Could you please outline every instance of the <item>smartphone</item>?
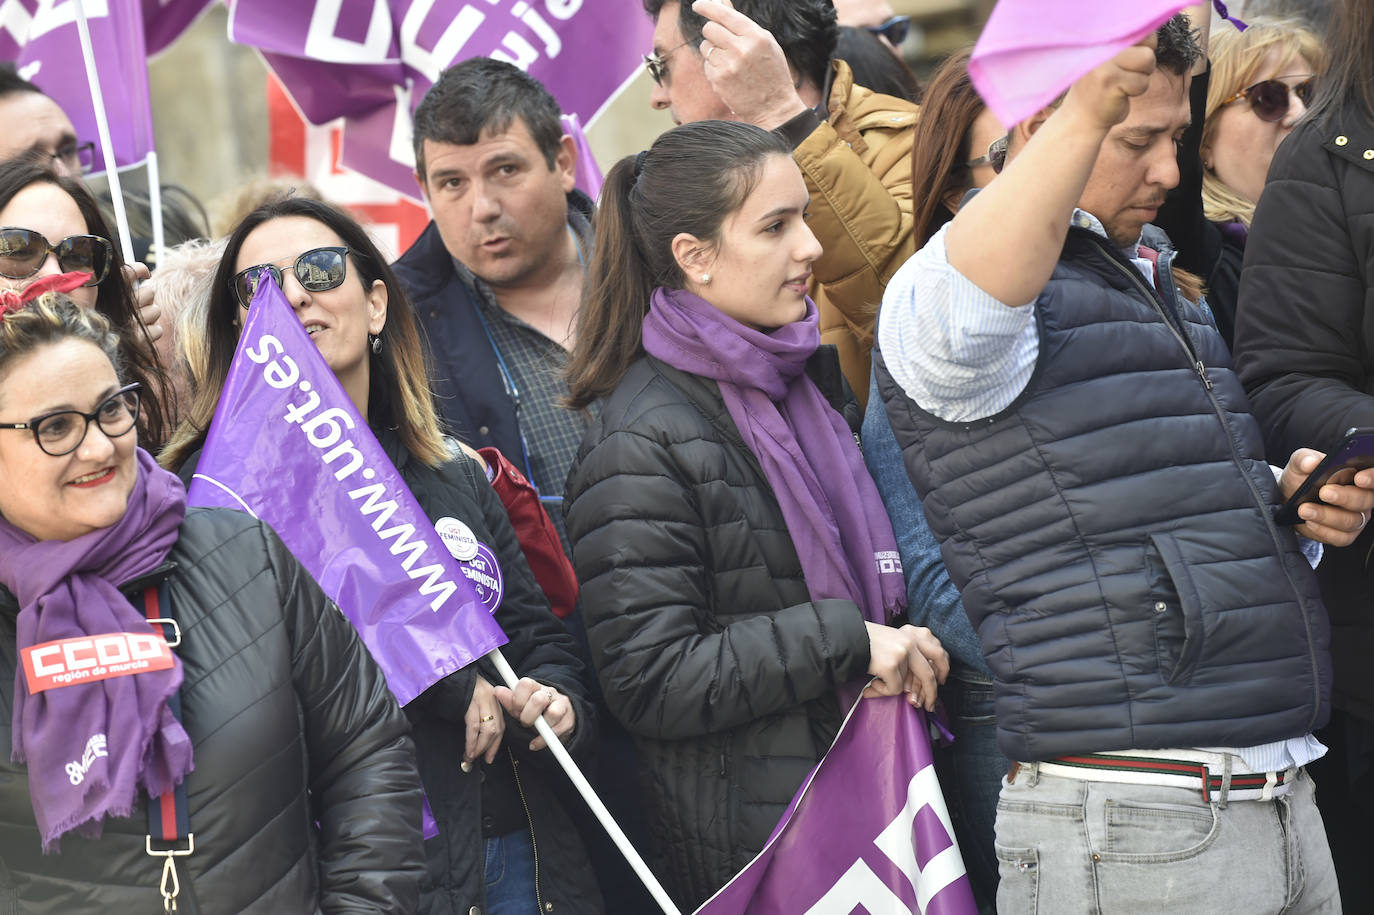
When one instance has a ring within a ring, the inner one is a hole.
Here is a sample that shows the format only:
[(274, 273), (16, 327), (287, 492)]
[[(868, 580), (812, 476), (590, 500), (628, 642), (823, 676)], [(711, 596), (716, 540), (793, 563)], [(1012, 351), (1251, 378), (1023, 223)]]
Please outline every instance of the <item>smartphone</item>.
[(1292, 525), (1303, 523), (1297, 509), (1304, 503), (1320, 501), (1318, 494), (1322, 486), (1330, 482), (1349, 484), (1358, 471), (1374, 467), (1374, 428), (1352, 428), (1347, 430), (1341, 443), (1325, 457), (1297, 490), (1280, 508), (1275, 516), (1276, 523)]

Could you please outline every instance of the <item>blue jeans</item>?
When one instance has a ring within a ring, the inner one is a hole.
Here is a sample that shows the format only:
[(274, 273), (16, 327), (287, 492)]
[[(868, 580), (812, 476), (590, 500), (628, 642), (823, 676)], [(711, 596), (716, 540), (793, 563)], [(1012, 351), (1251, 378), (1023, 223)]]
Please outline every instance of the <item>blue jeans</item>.
[(1341, 905), (1332, 860), (1310, 777), (1301, 771), (1288, 795), (1267, 800), (1225, 800), (1218, 790), (1205, 802), (1200, 789), (1084, 780), (1041, 774), (1032, 763), (1023, 765), (1013, 782), (1003, 784), (996, 825), (996, 852), (1002, 868), (997, 903), (1000, 915), (1092, 912), (1101, 915), (1176, 915), (1340, 913)]
[(955, 740), (951, 746), (935, 748), (935, 763), (960, 848), (980, 912), (992, 913), (995, 909), (998, 881), (998, 864), (994, 849), (994, 830), (1001, 782), (1010, 764), (997, 748), (992, 683), (990, 678), (956, 664), (940, 693)]
[(498, 837), (484, 839), (486, 899), (485, 915), (540, 915), (535, 884), (535, 861), (533, 844), (529, 832), (522, 830)]

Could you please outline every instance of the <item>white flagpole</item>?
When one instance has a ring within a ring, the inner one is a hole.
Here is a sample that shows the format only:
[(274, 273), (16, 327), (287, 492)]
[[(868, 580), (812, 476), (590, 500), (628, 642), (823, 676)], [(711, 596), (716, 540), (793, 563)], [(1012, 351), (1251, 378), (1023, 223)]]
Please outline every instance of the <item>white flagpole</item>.
[[(536, 729), (566, 773), (640, 879), (666, 915), (681, 915), (680, 911), (671, 900), (609, 812), (552, 729), (542, 715), (535, 722)], [(494, 649), (486, 657), (492, 660), (507, 686), (513, 690), (517, 687), (519, 679), (499, 649)]]
[(134, 263), (132, 241), (118, 171), (116, 167), (106, 112), (96, 67), (94, 54), (82, 0), (72, 0), (76, 16), (76, 22), (95, 113), (99, 138), (110, 188), (122, 253), (126, 263)]
[(165, 250), (165, 240), (161, 199), (159, 170), (156, 150), (149, 150), (146, 161), (148, 193), (151, 209), (152, 245), (150, 259), (155, 266), (160, 264)]

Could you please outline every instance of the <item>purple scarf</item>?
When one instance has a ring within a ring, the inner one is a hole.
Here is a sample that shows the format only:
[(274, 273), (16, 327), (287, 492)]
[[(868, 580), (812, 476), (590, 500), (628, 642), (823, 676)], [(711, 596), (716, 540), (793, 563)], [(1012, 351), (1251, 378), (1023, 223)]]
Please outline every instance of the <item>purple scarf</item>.
[[(193, 768), (190, 739), (166, 705), (183, 680), (179, 658), (171, 668), (58, 687), (30, 695), (21, 657), (16, 676), (13, 715), (13, 760), (27, 765), (31, 800), (45, 852), (54, 852), (61, 834), (74, 829), (92, 839), (100, 836), (103, 817), (131, 815), (140, 787), (154, 797), (169, 790)], [(57, 639), (122, 632), (149, 633), (153, 628), (117, 587), (159, 568), (175, 544), (186, 507), (185, 490), (176, 476), (161, 469), (141, 448), (137, 453), (139, 472), (124, 516), (112, 526), (66, 541), (38, 541), (0, 518), (0, 581), (18, 597), (17, 650)]]
[(846, 599), (856, 603), (869, 621), (885, 623), (905, 606), (905, 586), (891, 523), (849, 428), (805, 372), (806, 362), (820, 344), (816, 306), (809, 300), (806, 318), (766, 333), (744, 326), (689, 291), (655, 289), (641, 332), (645, 351), (677, 369), (715, 380), (744, 441), (760, 462), (766, 479), (778, 501), (813, 600)]

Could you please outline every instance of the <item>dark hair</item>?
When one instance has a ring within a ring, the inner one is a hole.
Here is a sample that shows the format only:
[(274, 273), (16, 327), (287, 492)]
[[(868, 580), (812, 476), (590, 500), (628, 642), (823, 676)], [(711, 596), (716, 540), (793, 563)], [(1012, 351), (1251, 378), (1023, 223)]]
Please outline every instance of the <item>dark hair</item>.
[(765, 160), (773, 155), (790, 157), (790, 147), (776, 133), (743, 123), (708, 120), (681, 125), (660, 135), (647, 152), (622, 158), (605, 177), (596, 225), (594, 253), (586, 276), (578, 319), (578, 334), (566, 371), (570, 391), (566, 404), (578, 410), (611, 393), (641, 349), (642, 322), (654, 287), (683, 288), (686, 279), (672, 252), (672, 238), (686, 232), (706, 242), (717, 242), (723, 221), (740, 207), (758, 183)]
[(38, 94), (44, 94), (37, 86), (20, 76), (16, 66), (12, 61), (0, 62), (0, 98), (16, 92), (30, 92)]
[(484, 128), (498, 134), (507, 130), (517, 117), (522, 120), (552, 171), (564, 133), (559, 105), (540, 82), (509, 63), (485, 57), (468, 59), (444, 71), (426, 93), (413, 116), (413, 141), (417, 172), (423, 181), (426, 172), (423, 151), (424, 140), (466, 146), (477, 143)]
[[(208, 238), (210, 233), (208, 213), (201, 202), (186, 188), (173, 184), (161, 184), (161, 202), (165, 246), (171, 248), (196, 238)], [(130, 233), (134, 240), (136, 256), (143, 257), (152, 269), (157, 269), (155, 253), (150, 250), (144, 255), (140, 246), (145, 244), (151, 249), (152, 232), (152, 202), (146, 190), (124, 187), (123, 194)], [(107, 218), (114, 219), (110, 191), (107, 187), (97, 192), (97, 199)]]
[(1327, 31), (1325, 44), (1328, 54), (1324, 73), (1318, 84), (1316, 95), (1309, 107), (1308, 117), (1315, 120), (1327, 120), (1348, 105), (1359, 105), (1366, 119), (1374, 122), (1374, 4), (1366, 0), (1338, 0)]
[(913, 230), (917, 248), (922, 247), (939, 228), (954, 216), (943, 201), (950, 192), (966, 192), (972, 185), (972, 173), (965, 163), (983, 153), (969, 148), (972, 125), (985, 109), (984, 103), (967, 74), (971, 49), (966, 48), (951, 55), (938, 67), (928, 84), (921, 116), (915, 128), (911, 160), (913, 178), (912, 193), (915, 206)]
[(921, 102), (921, 89), (916, 76), (909, 66), (895, 55), (878, 37), (864, 28), (841, 25), (835, 56), (849, 64), (856, 84), (874, 91), (917, 103)]
[(106, 278), (97, 288), (95, 310), (106, 317), (119, 335), (121, 343), (121, 360), (130, 380), (142, 384), (142, 402), (140, 436), (150, 451), (160, 447), (170, 431), (164, 405), (170, 399), (166, 375), (156, 355), (153, 343), (139, 317), (132, 290), (123, 277), (124, 260), (117, 237), (110, 230), (95, 199), (78, 179), (57, 175), (47, 165), (45, 160), (24, 157), (0, 163), (0, 209), (4, 208), (23, 190), (36, 183), (52, 184), (67, 194), (81, 212), (87, 233), (110, 240), (112, 251), (111, 266)]
[(1156, 63), (1158, 67), (1180, 76), (1188, 74), (1194, 65), (1202, 56), (1203, 52), (1187, 15), (1181, 13), (1174, 16), (1157, 29)]
[[(788, 62), (803, 76), (823, 91), (830, 62), (834, 56), (838, 40), (838, 27), (833, 3), (829, 0), (734, 0), (734, 8), (771, 33), (781, 48)], [(691, 0), (682, 0), (679, 4), (679, 26), (682, 39), (696, 49), (702, 41), (702, 29), (706, 20), (692, 10)], [(656, 18), (669, 0), (643, 0), (643, 7), (650, 16)]]
[(202, 445), (218, 404), (240, 334), (236, 325), (240, 310), (236, 294), (230, 289), (241, 247), (250, 233), (265, 223), (284, 217), (303, 217), (317, 221), (332, 230), (350, 250), (351, 274), (368, 289), (379, 279), (387, 288), (387, 314), (382, 351), (373, 355), (369, 377), (368, 422), (375, 427), (394, 428), (409, 453), (430, 466), (438, 466), (448, 459), (448, 451), (441, 435), (426, 374), (423, 345), (414, 312), (404, 289), (369, 235), (355, 219), (336, 206), (309, 198), (283, 195), (268, 199), (251, 212), (231, 233), (211, 286), (204, 333), (205, 377), (192, 379), (194, 392), (182, 423), (158, 460), (175, 471)]

